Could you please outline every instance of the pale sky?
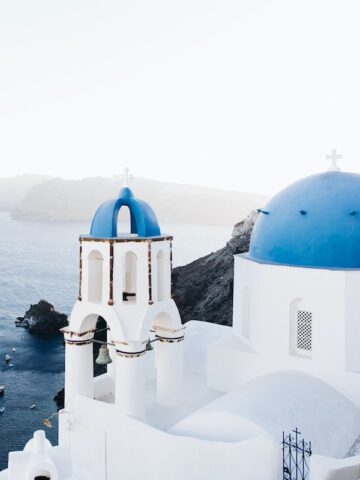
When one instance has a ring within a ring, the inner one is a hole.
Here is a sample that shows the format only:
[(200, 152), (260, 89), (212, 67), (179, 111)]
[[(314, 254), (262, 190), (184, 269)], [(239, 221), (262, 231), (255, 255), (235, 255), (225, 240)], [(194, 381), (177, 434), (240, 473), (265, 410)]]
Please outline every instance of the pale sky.
[(251, 192), (272, 193), (300, 177), (328, 169), (326, 154), (335, 146), (344, 156), (341, 165), (344, 170), (360, 171), (360, 1), (356, 0), (87, 0), (0, 0), (0, 177), (27, 173), (39, 173), (71, 178), (118, 175), (126, 164), (135, 176)]

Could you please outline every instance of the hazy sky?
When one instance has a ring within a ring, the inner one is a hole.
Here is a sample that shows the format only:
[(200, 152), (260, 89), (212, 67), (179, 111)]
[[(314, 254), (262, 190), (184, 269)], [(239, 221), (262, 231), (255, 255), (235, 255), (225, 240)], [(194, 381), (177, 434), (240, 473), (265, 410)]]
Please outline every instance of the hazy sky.
[(345, 155), (341, 163), (344, 170), (360, 171), (360, 0), (72, 0), (0, 0), (0, 177), (26, 173), (42, 173), (71, 178), (96, 175), (107, 176), (120, 173), (126, 164), (136, 176), (247, 191), (271, 193), (299, 177), (326, 169), (329, 165), (324, 156), (335, 146)]

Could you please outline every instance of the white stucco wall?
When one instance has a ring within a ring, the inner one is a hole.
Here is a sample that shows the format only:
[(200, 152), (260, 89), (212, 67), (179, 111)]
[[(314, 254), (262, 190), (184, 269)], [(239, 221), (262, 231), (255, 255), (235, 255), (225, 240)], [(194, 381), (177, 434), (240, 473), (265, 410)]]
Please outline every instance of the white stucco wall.
[[(233, 338), (219, 339), (209, 346), (208, 371), (208, 379), (210, 387), (228, 391), (258, 376), (272, 371), (290, 369), (300, 370), (317, 376), (341, 391), (358, 405), (360, 405), (360, 377), (355, 371), (360, 371), (360, 355), (358, 346), (360, 341), (360, 271), (343, 271), (280, 266), (256, 263), (241, 256), (235, 256)], [(297, 304), (302, 309), (312, 311), (312, 345), (311, 358), (295, 354), (293, 346), (292, 315)]]
[(116, 480), (123, 477), (129, 480), (138, 480), (142, 478), (161, 480), (182, 480), (186, 479), (209, 480), (234, 480), (234, 478), (242, 478), (248, 480), (276, 480), (280, 479), (281, 459), (280, 445), (267, 438), (253, 438), (238, 442), (229, 442), (209, 441), (183, 436), (177, 436), (158, 430), (127, 416), (117, 415), (113, 405), (94, 401), (83, 397), (76, 397), (70, 405), (71, 413), (70, 418), (65, 414), (60, 415), (60, 434), (70, 421), (71, 427), (69, 441), (73, 463), (79, 468), (89, 470), (97, 480)]
[(360, 456), (356, 456), (343, 459), (336, 459), (317, 455), (313, 455), (310, 459), (310, 480), (359, 480), (360, 476)]
[(360, 340), (360, 287), (359, 272), (355, 271), (346, 273), (345, 278), (345, 330), (346, 366), (349, 371), (360, 372), (360, 350), (359, 346)]

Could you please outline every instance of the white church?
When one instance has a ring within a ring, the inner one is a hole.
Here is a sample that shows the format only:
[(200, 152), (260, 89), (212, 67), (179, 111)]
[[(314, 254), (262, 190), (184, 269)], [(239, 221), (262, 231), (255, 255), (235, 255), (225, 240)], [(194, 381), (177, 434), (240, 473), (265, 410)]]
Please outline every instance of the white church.
[[(137, 198), (128, 185), (128, 172), (124, 172), (124, 185), (118, 197), (102, 204), (95, 213), (89, 234), (80, 237), (78, 299), (63, 332), (66, 344), (65, 363), (65, 408), (59, 412), (59, 445), (53, 447), (42, 430), (37, 431), (22, 451), (9, 453), (8, 469), (0, 473), (0, 480), (141, 480), (273, 480), (303, 478), (314, 480), (360, 480), (360, 174), (341, 172), (337, 165), (338, 155), (334, 150), (329, 157), (333, 163), (328, 171), (301, 179), (276, 195), (261, 209), (252, 232), (249, 253), (234, 256), (233, 327), (193, 321), (183, 325), (171, 292), (172, 236), (162, 232), (154, 212), (146, 202)], [(311, 442), (310, 473), (301, 478), (285, 469), (281, 434), (290, 432), (298, 427), (302, 438)], [(93, 346), (98, 316), (107, 322), (107, 341), (102, 344), (98, 361), (106, 365), (107, 373), (93, 377)], [(121, 208), (130, 211), (130, 234), (118, 231), (118, 215)]]

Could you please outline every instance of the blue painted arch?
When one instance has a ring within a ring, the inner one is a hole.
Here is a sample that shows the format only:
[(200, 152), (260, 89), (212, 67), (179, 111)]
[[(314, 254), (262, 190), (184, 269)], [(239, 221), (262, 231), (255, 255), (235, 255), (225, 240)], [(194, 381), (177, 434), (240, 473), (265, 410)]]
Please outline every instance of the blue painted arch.
[(140, 237), (152, 237), (161, 235), (160, 228), (155, 214), (151, 207), (145, 202), (134, 197), (130, 188), (125, 187), (121, 189), (118, 198), (106, 201), (99, 207), (95, 214), (92, 222), (90, 235), (95, 238), (113, 238), (118, 236), (117, 227), (117, 221), (119, 212), (122, 207), (128, 207), (130, 212), (131, 233), (136, 234)]
[(310, 176), (296, 182), (274, 196), (259, 215), (252, 233), (248, 258), (263, 263), (320, 268), (343, 269), (360, 269), (360, 175), (355, 173), (337, 172), (326, 172)]

